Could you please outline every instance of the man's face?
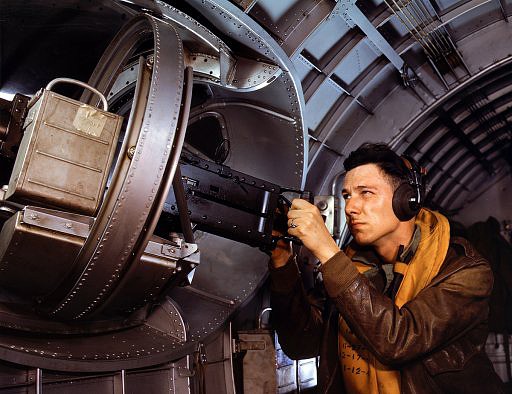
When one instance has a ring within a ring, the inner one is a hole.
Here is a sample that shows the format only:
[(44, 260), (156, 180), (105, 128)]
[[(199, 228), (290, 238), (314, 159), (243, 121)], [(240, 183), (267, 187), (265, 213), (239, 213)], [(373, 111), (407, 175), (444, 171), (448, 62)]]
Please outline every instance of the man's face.
[(392, 238), (400, 223), (398, 219), (394, 214), (392, 208), (392, 200), (394, 188), (389, 180), (376, 164), (365, 164), (348, 171), (345, 177), (342, 194), (345, 200), (345, 211), (349, 228), (356, 242), (361, 245), (369, 245), (376, 246)]

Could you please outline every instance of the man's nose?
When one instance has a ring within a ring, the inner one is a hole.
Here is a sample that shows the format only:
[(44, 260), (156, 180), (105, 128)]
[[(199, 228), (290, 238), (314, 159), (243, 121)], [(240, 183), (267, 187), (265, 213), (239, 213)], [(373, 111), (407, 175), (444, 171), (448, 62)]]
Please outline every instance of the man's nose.
[(360, 212), (360, 203), (357, 198), (356, 199), (353, 195), (352, 197), (345, 200), (345, 213), (348, 215), (356, 214)]

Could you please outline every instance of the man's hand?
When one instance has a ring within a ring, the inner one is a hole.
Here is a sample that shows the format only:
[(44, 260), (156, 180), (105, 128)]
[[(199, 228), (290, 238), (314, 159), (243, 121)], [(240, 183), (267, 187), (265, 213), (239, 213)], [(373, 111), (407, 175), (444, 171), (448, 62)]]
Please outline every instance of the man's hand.
[[(293, 253), (292, 251), (291, 242), (282, 240), (279, 240), (276, 245), (275, 249), (272, 250), (271, 255), (271, 260), (274, 267), (277, 268), (284, 266), (289, 260)], [(281, 234), (273, 230), (272, 235), (277, 236), (281, 236)]]
[(329, 232), (317, 207), (302, 199), (294, 199), (288, 213), (288, 234), (296, 237), (300, 239), (305, 247), (311, 251), (319, 261), (323, 264), (341, 250), (339, 248)]

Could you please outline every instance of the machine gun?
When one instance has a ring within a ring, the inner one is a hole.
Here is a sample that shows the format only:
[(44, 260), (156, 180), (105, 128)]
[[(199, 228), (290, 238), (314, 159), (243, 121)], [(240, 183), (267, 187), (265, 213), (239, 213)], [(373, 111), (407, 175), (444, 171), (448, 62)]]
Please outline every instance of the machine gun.
[[(287, 235), (286, 211), (291, 202), (282, 194), (286, 192), (296, 193), (302, 198), (308, 198), (308, 192), (286, 189), (280, 186), (234, 170), (227, 166), (204, 160), (187, 153), (182, 153), (180, 163), (180, 170), (177, 174), (181, 173), (181, 182), (175, 182), (167, 197), (157, 229), (158, 232), (180, 232), (187, 234), (190, 223), (194, 223), (194, 230), (201, 230), (268, 251), (273, 249), (280, 238), (299, 243), (298, 239)], [(272, 235), (273, 230), (277, 231), (282, 236)]]
[(332, 229), (334, 213), (334, 200), (325, 195), (312, 198), (309, 192), (284, 188), (278, 185), (234, 170), (227, 166), (204, 160), (187, 153), (183, 153), (180, 160), (181, 182), (174, 182), (166, 200), (157, 230), (161, 232), (181, 232), (186, 234), (190, 225), (194, 222), (194, 230), (201, 230), (256, 247), (267, 252), (275, 248), (277, 242), (281, 239), (301, 244), (300, 240), (287, 234), (287, 221), (286, 212), (291, 204), (285, 194), (292, 193), (317, 205), (324, 215), (327, 225)]

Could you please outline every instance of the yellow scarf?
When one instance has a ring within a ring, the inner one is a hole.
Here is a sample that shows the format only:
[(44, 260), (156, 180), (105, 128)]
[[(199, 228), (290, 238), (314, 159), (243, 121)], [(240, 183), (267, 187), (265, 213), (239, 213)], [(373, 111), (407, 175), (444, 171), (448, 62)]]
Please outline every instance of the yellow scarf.
[[(437, 274), (446, 256), (449, 244), (450, 232), (448, 220), (442, 215), (424, 208), (418, 213), (415, 224), (421, 230), (421, 238), (415, 254), (409, 264), (399, 263), (395, 264), (394, 270), (400, 272), (404, 276), (395, 298), (395, 304), (400, 308), (406, 303), (414, 298), (422, 289), (426, 287)], [(389, 368), (381, 364), (355, 336), (341, 317), (340, 319), (339, 342), (339, 351), (341, 366), (345, 387), (349, 394), (359, 393), (364, 394), (400, 394), (400, 372)], [(358, 262), (354, 262), (361, 274), (370, 268), (366, 265)], [(354, 250), (346, 250), (349, 257), (353, 256)]]

